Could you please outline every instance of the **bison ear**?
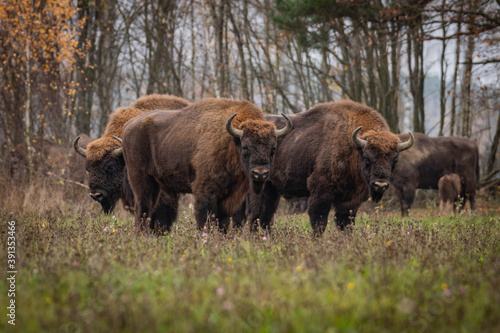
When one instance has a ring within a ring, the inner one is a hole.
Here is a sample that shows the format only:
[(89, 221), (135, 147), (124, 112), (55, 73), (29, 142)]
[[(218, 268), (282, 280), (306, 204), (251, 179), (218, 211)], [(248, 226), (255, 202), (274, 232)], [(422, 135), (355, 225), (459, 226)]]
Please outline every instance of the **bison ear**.
[(232, 120), (236, 117), (237, 113), (235, 113), (227, 120), (226, 124), (226, 128), (227, 132), (237, 139), (241, 139), (242, 135), (243, 135), (243, 131), (239, 129), (234, 128), (231, 124)]
[(363, 149), (366, 147), (367, 143), (367, 141), (363, 139), (358, 136), (358, 132), (361, 130), (362, 126), (360, 126), (354, 130), (352, 134), (352, 139), (358, 149)]
[[(123, 147), (118, 148), (114, 149), (112, 153), (114, 157), (119, 157), (123, 155)], [(122, 140), (119, 138), (113, 135), (112, 137), (120, 143), (121, 146), (122, 144)]]
[(408, 132), (410, 137), (406, 142), (399, 143), (398, 148), (399, 146), (399, 151), (403, 151), (411, 147), (414, 143), (414, 137), (412, 133), (413, 132)]

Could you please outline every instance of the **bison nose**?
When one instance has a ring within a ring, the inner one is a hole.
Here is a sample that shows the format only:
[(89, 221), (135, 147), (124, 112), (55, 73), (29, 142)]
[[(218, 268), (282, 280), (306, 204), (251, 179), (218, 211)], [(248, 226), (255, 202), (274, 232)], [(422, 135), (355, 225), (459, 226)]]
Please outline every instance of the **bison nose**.
[(94, 193), (90, 193), (90, 195), (94, 201), (101, 202), (103, 199), (103, 194), (101, 193), (98, 192)]
[(269, 174), (269, 170), (266, 169), (261, 167), (258, 167), (251, 170), (251, 173), (253, 181), (257, 181), (262, 182), (266, 180), (268, 178)]
[(386, 191), (389, 186), (390, 185), (386, 182), (374, 182), (372, 185), (374, 191), (377, 192), (382, 193)]

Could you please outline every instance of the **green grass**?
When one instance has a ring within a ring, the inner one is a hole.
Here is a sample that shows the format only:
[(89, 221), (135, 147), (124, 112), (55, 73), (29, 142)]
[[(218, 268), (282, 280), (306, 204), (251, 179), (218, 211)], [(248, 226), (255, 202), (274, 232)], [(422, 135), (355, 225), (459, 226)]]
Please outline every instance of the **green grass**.
[[(199, 332), (254, 332), (499, 332), (500, 326), (500, 219), (496, 212), (443, 218), (431, 217), (400, 219), (394, 215), (377, 217), (361, 214), (352, 233), (338, 232), (331, 222), (323, 238), (313, 240), (307, 216), (280, 216), (271, 235), (254, 235), (245, 230), (224, 235), (208, 229), (206, 237), (196, 230), (191, 213), (182, 213), (171, 234), (161, 237), (137, 235), (129, 217), (123, 220), (97, 214), (63, 214), (46, 218), (35, 213), (6, 213), (1, 213), (1, 241), (5, 249), (7, 220), (16, 220), (17, 249), (16, 328), (10, 327), (4, 314), (0, 323), (0, 332), (7, 328), (21, 332)], [(0, 304), (3, 310), (8, 303), (6, 279), (2, 278), (0, 284)], [(1, 271), (7, 271), (6, 255), (2, 254), (0, 261)]]

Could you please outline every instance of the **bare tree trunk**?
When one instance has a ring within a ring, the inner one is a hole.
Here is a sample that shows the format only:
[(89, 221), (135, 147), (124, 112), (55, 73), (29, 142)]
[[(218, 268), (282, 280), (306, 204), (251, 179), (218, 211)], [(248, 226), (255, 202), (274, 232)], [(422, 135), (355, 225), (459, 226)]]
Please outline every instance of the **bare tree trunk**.
[(190, 13), (191, 47), (191, 70), (190, 68), (191, 74), (191, 87), (192, 91), (191, 94), (191, 100), (195, 102), (196, 96), (195, 94), (196, 90), (195, 62), (196, 52), (195, 36), (194, 21), (195, 20), (194, 13), (194, 1), (192, 0), (190, 4)]
[(487, 164), (486, 174), (490, 174), (493, 170), (500, 140), (500, 109), (498, 109), (498, 104), (497, 107), (498, 115), (496, 129), (492, 144), (491, 145), (489, 154)]
[(203, 25), (205, 41), (206, 52), (206, 56), (208, 59), (210, 66), (211, 72), (209, 85), (210, 89), (214, 89), (216, 98), (220, 98), (222, 96), (222, 92), (219, 86), (217, 75), (217, 69), (215, 65), (214, 58), (211, 52), (214, 49), (211, 46), (210, 39), (209, 16), (207, 12), (206, 14), (205, 8), (203, 4), (200, 4), (203, 11), (204, 21), (204, 25)]
[(210, 10), (210, 14), (213, 21), (216, 47), (215, 46), (216, 68), (216, 72), (213, 74), (217, 77), (217, 82), (218, 98), (226, 95), (225, 87), (226, 73), (227, 69), (225, 65), (224, 58), (224, 37), (225, 15), (226, 0), (222, 0), (218, 3), (214, 1), (209, 1), (208, 4)]
[(418, 27), (419, 34), (415, 41), (417, 47), (415, 49), (415, 60), (419, 63), (418, 72), (418, 97), (417, 95), (420, 127), (420, 132), (425, 133), (425, 120), (424, 97), (424, 84), (425, 80), (424, 65), (424, 58), (423, 60), (424, 48), (423, 39), (424, 33), (422, 23), (420, 23)]
[(439, 136), (444, 136), (443, 132), (445, 119), (446, 109), (446, 96), (445, 92), (446, 88), (446, 56), (445, 51), (446, 53), (447, 40), (443, 37), (446, 37), (445, 11), (446, 2), (443, 0), (442, 4), (441, 19), (443, 39), (442, 42), (442, 49), (440, 61), (441, 78), (440, 83), (440, 117)]
[(99, 11), (95, 4), (82, 0), (78, 0), (78, 20), (85, 20), (84, 26), (78, 41), (79, 49), (86, 53), (86, 58), (79, 58), (74, 74), (74, 80), (79, 84), (81, 89), (77, 89), (77, 97), (74, 104), (74, 114), (76, 115), (75, 124), (78, 133), (85, 133), (90, 135), (91, 127), (92, 108), (93, 104), (96, 82), (95, 60), (97, 32), (97, 18)]
[(408, 33), (408, 63), (410, 87), (413, 99), (413, 131), (418, 132), (425, 133), (425, 125), (424, 102), (423, 95), (424, 83), (423, 60), (423, 41), (421, 37), (423, 36), (422, 28), (422, 24), (420, 20), (418, 20), (414, 27), (409, 28)]
[(392, 122), (393, 124), (391, 128), (395, 133), (400, 133), (399, 122), (399, 115), (398, 111), (399, 105), (399, 98), (400, 76), (400, 64), (401, 50), (400, 43), (398, 37), (400, 31), (400, 27), (398, 22), (393, 22), (392, 25), (390, 43), (391, 41), (391, 86), (389, 103), (392, 116)]
[(27, 150), (28, 168), (28, 181), (30, 184), (33, 179), (34, 175), (34, 167), (32, 154), (31, 139), (31, 78), (30, 59), (31, 55), (30, 50), (30, 32), (27, 32), (26, 47), (26, 96), (25, 121), (26, 146)]
[(462, 115), (462, 136), (466, 137), (470, 137), (471, 131), (471, 83), (473, 62), (474, 42), (475, 37), (471, 30), (467, 38), (467, 49), (465, 58), (465, 62), (463, 83), (462, 106), (463, 104)]
[(236, 38), (235, 42), (237, 47), (241, 65), (241, 83), (240, 85), (242, 90), (243, 98), (249, 100), (250, 96), (248, 89), (248, 81), (246, 63), (244, 49), (244, 42), (241, 35), (240, 30), (234, 18), (233, 14), (231, 10), (228, 10), (229, 18), (231, 22), (233, 28), (233, 32)]
[(464, 1), (461, 1), (459, 14), (458, 19), (457, 28), (456, 35), (457, 33), (456, 45), (455, 60), (453, 80), (452, 95), (452, 101), (450, 113), (450, 136), (453, 136), (455, 134), (456, 114), (457, 87), (458, 76), (459, 64), (460, 66), (461, 42), (460, 36), (461, 30), (461, 24), (462, 12)]

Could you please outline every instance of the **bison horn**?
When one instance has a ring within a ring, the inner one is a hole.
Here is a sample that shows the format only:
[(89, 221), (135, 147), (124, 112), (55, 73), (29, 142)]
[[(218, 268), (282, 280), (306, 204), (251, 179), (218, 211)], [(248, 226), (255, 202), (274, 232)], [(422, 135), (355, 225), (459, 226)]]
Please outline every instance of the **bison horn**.
[(361, 149), (362, 149), (367, 145), (367, 141), (359, 137), (358, 134), (359, 130), (363, 127), (361, 126), (360, 126), (353, 131), (352, 135), (352, 139), (357, 147)]
[(227, 132), (236, 138), (241, 139), (241, 138), (243, 134), (243, 130), (237, 129), (233, 127), (232, 127), (231, 123), (234, 118), (236, 117), (237, 113), (235, 113), (227, 120), (226, 124), (226, 128)]
[(293, 128), (293, 125), (289, 117), (286, 115), (282, 113), (280, 114), (285, 118), (287, 123), (285, 127), (276, 131), (277, 138), (281, 138), (286, 136)]
[[(123, 155), (123, 147), (121, 147), (113, 150), (113, 154), (115, 157), (119, 157)], [(122, 144), (122, 140), (119, 138), (113, 135), (112, 137), (120, 143), (121, 146)]]
[(403, 142), (399, 143), (399, 151), (402, 151), (407, 149), (411, 147), (414, 143), (414, 134), (413, 136), (412, 132), (408, 132), (408, 133), (410, 137), (406, 142)]
[(78, 136), (74, 142), (74, 147), (75, 151), (81, 155), (81, 156), (86, 157), (86, 149), (83, 148), (79, 146), (78, 142), (80, 138), (80, 136)]

